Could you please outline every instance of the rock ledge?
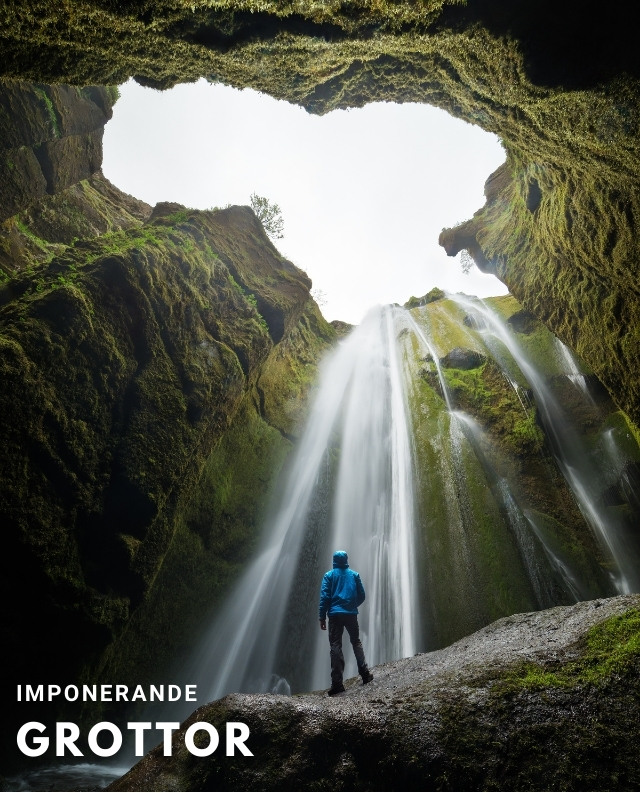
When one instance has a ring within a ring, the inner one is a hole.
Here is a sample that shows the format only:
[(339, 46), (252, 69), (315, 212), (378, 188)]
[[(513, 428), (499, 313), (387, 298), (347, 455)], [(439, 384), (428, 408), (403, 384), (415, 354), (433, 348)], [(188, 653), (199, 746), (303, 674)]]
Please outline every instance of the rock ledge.
[[(272, 695), (231, 695), (198, 709), (174, 736), (173, 757), (165, 758), (158, 746), (109, 790), (479, 790), (633, 789), (640, 767), (637, 750), (640, 727), (640, 699), (638, 638), (640, 595), (631, 595), (506, 617), (445, 649), (378, 666), (372, 683), (366, 686), (350, 680), (343, 695), (329, 699), (321, 692), (287, 697)], [(255, 757), (193, 757), (184, 748), (184, 731), (193, 721), (210, 721), (220, 729), (229, 720), (247, 722), (252, 732), (247, 743)]]

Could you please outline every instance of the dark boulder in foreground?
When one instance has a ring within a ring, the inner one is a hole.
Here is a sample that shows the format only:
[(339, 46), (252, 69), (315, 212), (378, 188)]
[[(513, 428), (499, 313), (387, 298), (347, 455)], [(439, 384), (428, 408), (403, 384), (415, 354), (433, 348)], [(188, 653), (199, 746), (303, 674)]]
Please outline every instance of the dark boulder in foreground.
[[(163, 757), (162, 746), (153, 750), (109, 790), (618, 790), (636, 789), (640, 778), (640, 595), (629, 595), (504, 618), (445, 649), (376, 667), (374, 681), (365, 687), (352, 680), (344, 695), (329, 699), (321, 692), (288, 697), (273, 695), (232, 695), (198, 709), (174, 736), (172, 757)], [(224, 737), (224, 721), (244, 721), (252, 731), (247, 743), (254, 756), (225, 757), (222, 747), (209, 757), (194, 757), (184, 746), (184, 730), (195, 721), (210, 721)]]

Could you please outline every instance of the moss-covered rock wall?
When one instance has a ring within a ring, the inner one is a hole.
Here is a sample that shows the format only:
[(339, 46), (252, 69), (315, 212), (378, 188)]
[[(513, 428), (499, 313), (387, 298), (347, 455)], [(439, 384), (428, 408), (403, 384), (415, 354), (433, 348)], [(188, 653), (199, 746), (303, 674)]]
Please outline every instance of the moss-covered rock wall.
[(238, 86), (250, 86), (322, 113), (336, 107), (360, 106), (371, 101), (429, 102), (501, 136), (507, 152), (507, 166), (486, 209), (469, 225), (442, 238), (449, 251), (467, 247), (480, 266), (493, 268), (519, 300), (588, 362), (636, 425), (640, 422), (637, 369), (638, 295), (636, 280), (638, 257), (638, 80), (640, 65), (631, 27), (607, 9), (587, 10), (577, 0), (561, 4), (490, 0), (410, 2), (288, 3), (222, 0), (185, 6), (174, 2), (126, 4), (81, 2), (69, 7), (34, 1), (6, 12), (2, 22), (3, 74), (9, 78), (78, 84), (120, 82), (133, 75), (143, 84), (162, 87), (204, 76)]
[[(0, 85), (3, 162), (11, 173), (3, 185), (0, 236), (1, 458), (4, 598), (13, 605), (1, 629), (12, 683), (42, 679), (42, 652), (48, 656), (46, 679), (154, 681), (169, 673), (191, 650), (201, 623), (214, 609), (253, 547), (273, 484), (297, 434), (320, 354), (337, 336), (311, 299), (309, 278), (275, 250), (251, 209), (237, 207), (218, 212), (195, 212), (173, 203), (151, 207), (117, 189), (100, 173), (102, 129), (117, 91), (9, 82)], [(3, 730), (11, 754), (15, 749), (14, 707), (10, 705)], [(32, 173), (18, 167), (21, 158), (33, 165)], [(15, 706), (15, 718), (24, 720), (24, 712)]]
[(56, 194), (27, 202), (18, 213), (10, 217), (0, 224), (0, 280), (8, 280), (16, 270), (22, 270), (50, 260), (75, 241), (95, 237), (107, 232), (119, 231), (138, 226), (150, 217), (152, 209), (146, 203), (125, 194), (114, 186), (99, 172), (87, 179), (80, 181)]
[(112, 115), (112, 104), (118, 92), (101, 86), (74, 87), (67, 85), (40, 85), (17, 80), (4, 82), (0, 86), (0, 222), (12, 216), (36, 199), (46, 195), (53, 195), (97, 172), (102, 165), (102, 138), (104, 125)]
[[(205, 616), (251, 549), (266, 498), (297, 430), (301, 404), (313, 379), (317, 358), (336, 335), (310, 298), (308, 277), (276, 252), (251, 209), (238, 207), (211, 213), (159, 207), (148, 222), (62, 246), (62, 252), (15, 273), (0, 289), (2, 454), (3, 598), (14, 603), (1, 627), (12, 682), (41, 679), (41, 652), (47, 650), (47, 679), (98, 679), (103, 673), (137, 681), (158, 674), (187, 649), (198, 619)], [(84, 195), (95, 198), (90, 185), (83, 185)]]

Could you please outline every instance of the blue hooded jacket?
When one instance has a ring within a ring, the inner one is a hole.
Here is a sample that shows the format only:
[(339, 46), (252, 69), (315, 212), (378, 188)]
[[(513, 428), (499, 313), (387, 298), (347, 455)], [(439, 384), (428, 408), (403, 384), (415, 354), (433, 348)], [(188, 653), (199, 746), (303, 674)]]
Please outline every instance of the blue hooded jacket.
[(347, 552), (343, 551), (336, 551), (333, 556), (333, 569), (324, 574), (321, 586), (319, 608), (319, 619), (324, 621), (327, 615), (332, 616), (340, 613), (349, 614), (358, 614), (358, 606), (365, 601), (365, 592), (359, 574), (349, 568)]

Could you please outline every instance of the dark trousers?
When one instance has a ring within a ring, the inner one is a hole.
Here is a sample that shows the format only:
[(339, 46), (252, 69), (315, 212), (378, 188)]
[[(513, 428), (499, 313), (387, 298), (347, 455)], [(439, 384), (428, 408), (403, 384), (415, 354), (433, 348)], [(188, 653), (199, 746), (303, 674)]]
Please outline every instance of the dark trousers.
[(346, 629), (350, 639), (360, 675), (365, 675), (368, 671), (363, 648), (359, 635), (359, 626), (356, 614), (336, 614), (329, 617), (329, 633), (331, 668), (331, 680), (334, 685), (343, 683), (344, 660), (342, 645), (343, 630)]

